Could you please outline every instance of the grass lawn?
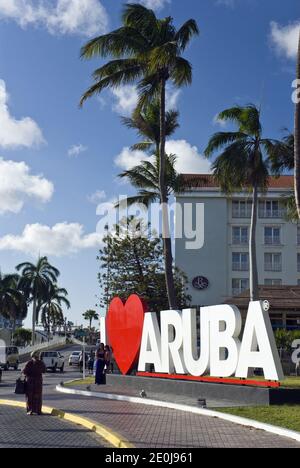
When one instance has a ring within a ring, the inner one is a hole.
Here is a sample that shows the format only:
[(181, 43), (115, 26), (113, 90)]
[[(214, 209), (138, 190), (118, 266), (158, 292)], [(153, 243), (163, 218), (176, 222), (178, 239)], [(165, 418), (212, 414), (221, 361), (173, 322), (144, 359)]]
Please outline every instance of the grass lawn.
[[(285, 387), (292, 388), (299, 388), (300, 390), (300, 377), (288, 377), (287, 379), (282, 382), (281, 381), (281, 386), (285, 388)], [(94, 383), (94, 376), (90, 376), (85, 379), (87, 380), (82, 380), (76, 381), (76, 385), (89, 385)], [(265, 380), (261, 377), (255, 377), (251, 380), (261, 381), (259, 380)], [(71, 386), (71, 384), (66, 384), (67, 386)]]
[(217, 408), (216, 411), (217, 411), (238, 416), (281, 427), (300, 432), (300, 405), (291, 406), (285, 405), (287, 406), (255, 407), (225, 408)]
[(83, 380), (84, 379), (80, 380), (73, 381), (66, 383), (65, 382), (65, 386), (74, 387), (74, 385), (90, 385), (95, 383), (95, 377), (91, 376)]
[[(234, 415), (282, 427), (299, 432), (300, 432), (300, 405), (287, 405), (283, 406), (246, 407), (230, 408), (216, 408), (217, 411)], [(300, 378), (292, 377), (284, 381), (281, 386), (285, 387), (300, 388)], [(84, 379), (76, 381), (76, 385), (83, 386), (94, 384), (94, 376), (90, 376), (83, 380)], [(64, 384), (67, 386), (74, 387), (74, 383)]]

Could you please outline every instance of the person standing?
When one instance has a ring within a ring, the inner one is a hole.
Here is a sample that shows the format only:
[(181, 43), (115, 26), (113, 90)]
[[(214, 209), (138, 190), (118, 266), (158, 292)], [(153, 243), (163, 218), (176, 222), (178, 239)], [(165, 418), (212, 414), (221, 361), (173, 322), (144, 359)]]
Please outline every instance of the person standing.
[(105, 351), (105, 371), (106, 373), (110, 373), (111, 371), (110, 367), (111, 365), (111, 351), (109, 346), (107, 344), (104, 349)]
[(25, 376), (26, 380), (26, 394), (27, 414), (30, 415), (36, 414), (38, 415), (42, 415), (42, 400), (43, 380), (43, 376), (46, 372), (46, 368), (44, 363), (40, 360), (40, 356), (38, 352), (33, 352), (31, 355), (31, 359), (26, 365), (23, 372)]
[(96, 355), (95, 376), (95, 384), (98, 385), (105, 385), (106, 383), (106, 376), (104, 371), (105, 367), (105, 350), (104, 345), (102, 342)]

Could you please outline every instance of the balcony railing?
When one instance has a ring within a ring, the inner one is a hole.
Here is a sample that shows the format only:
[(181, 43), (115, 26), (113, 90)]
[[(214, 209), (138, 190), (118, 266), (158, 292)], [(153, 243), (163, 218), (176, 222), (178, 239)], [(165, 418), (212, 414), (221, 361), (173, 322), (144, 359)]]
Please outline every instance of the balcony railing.
[(265, 245), (277, 245), (277, 246), (281, 245), (280, 237), (269, 236), (265, 236)]
[(249, 271), (249, 263), (233, 262), (232, 266), (232, 270), (235, 271)]
[(249, 237), (234, 236), (233, 237), (232, 241), (234, 245), (247, 245), (249, 241), (248, 238)]
[(282, 270), (282, 264), (277, 263), (273, 263), (267, 262), (265, 264), (265, 271), (270, 272), (281, 272)]
[(259, 209), (259, 218), (270, 219), (280, 219), (285, 218), (287, 214), (287, 210), (285, 209), (281, 209), (273, 210)]
[(232, 213), (232, 217), (236, 219), (250, 219), (252, 214), (252, 210), (251, 209), (245, 210), (237, 209), (233, 209)]

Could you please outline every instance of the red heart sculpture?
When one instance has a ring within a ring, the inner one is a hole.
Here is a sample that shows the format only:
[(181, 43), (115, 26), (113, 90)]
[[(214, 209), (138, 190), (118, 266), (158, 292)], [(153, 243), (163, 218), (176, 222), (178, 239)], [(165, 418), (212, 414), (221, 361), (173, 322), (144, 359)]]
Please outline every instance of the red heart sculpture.
[(125, 375), (129, 373), (138, 359), (141, 343), (144, 320), (144, 315), (147, 310), (145, 303), (136, 295), (131, 295), (128, 299), (125, 305), (120, 298), (114, 298), (110, 305), (106, 321), (107, 332), (111, 346), (113, 350), (114, 357), (119, 368), (123, 375)]

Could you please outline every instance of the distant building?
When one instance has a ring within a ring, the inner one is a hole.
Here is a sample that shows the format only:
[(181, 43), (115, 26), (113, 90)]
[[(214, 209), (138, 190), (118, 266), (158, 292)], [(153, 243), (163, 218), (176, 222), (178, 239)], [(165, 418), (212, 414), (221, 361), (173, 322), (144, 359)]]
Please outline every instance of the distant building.
[[(211, 305), (223, 303), (228, 297), (237, 297), (249, 288), (249, 244), (250, 222), (252, 206), (251, 196), (250, 192), (238, 193), (228, 196), (223, 193), (212, 175), (184, 175), (191, 188), (187, 189), (184, 193), (177, 194), (176, 199), (184, 214), (184, 203), (192, 204), (194, 216), (197, 204), (204, 204), (204, 248), (193, 250), (187, 248), (187, 242), (191, 241), (185, 235), (175, 240), (175, 262), (177, 267), (187, 274), (188, 280), (188, 291), (192, 298), (192, 305)], [(271, 177), (267, 193), (259, 195), (257, 235), (257, 252), (259, 283), (266, 286), (293, 286), (300, 285), (300, 225), (287, 221), (283, 197), (289, 195), (293, 188), (293, 176), (282, 176), (278, 178)], [(180, 216), (175, 222), (180, 223)], [(200, 229), (195, 224), (193, 229)]]
[[(270, 302), (270, 316), (273, 328), (276, 329), (281, 328), (285, 328), (289, 330), (300, 330), (300, 286), (262, 286), (259, 288), (261, 297)], [(247, 312), (249, 301), (249, 291), (246, 291), (238, 296), (226, 300), (226, 303), (236, 305), (241, 311), (243, 318), (245, 318)]]
[[(0, 329), (12, 330), (13, 328), (13, 321), (6, 319), (2, 316), (0, 314)], [(16, 323), (16, 328), (18, 328), (22, 327), (22, 323), (24, 323), (20, 320), (17, 320)]]

